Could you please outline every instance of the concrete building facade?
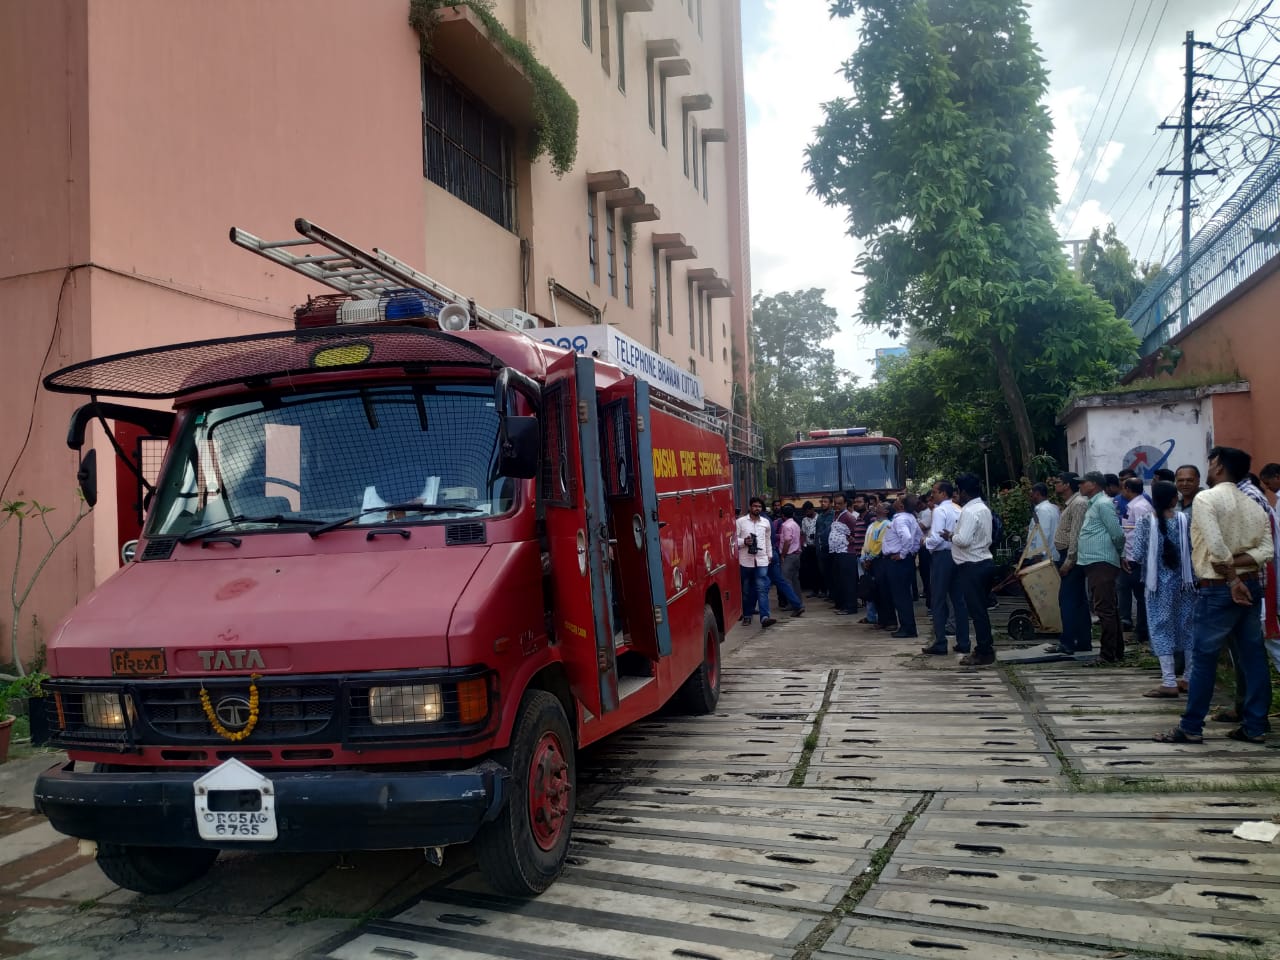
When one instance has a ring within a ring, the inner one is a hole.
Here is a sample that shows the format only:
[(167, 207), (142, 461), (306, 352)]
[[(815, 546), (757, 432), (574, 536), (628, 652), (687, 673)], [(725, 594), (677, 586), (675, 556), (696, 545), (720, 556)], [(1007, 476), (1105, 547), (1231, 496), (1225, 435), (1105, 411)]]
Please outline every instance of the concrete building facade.
[[(58, 508), (48, 517), (56, 533), (74, 515), (76, 456), (62, 442), (75, 400), (38, 390), (42, 376), (70, 362), (158, 344), (279, 329), (291, 324), (292, 308), (324, 288), (234, 247), (226, 238), (233, 224), (272, 240), (291, 236), (294, 217), (306, 217), (364, 248), (380, 247), (492, 310), (517, 307), (547, 326), (610, 325), (699, 377), (710, 412), (729, 424), (748, 396), (746, 340), (750, 292), (739, 0), (495, 0), (491, 14), (566, 87), (579, 109), (576, 161), (559, 177), (547, 157), (528, 159), (538, 97), (534, 78), (473, 8), (440, 6), (426, 46), (409, 21), (410, 0), (223, 0), (216, 5), (150, 0), (16, 0), (0, 4), (0, 127), (14, 135), (0, 160), (0, 307), (7, 348), (0, 354), (0, 397), (8, 414), (0, 431), (0, 500), (36, 499)], [(119, 565), (115, 472), (100, 468), (100, 504), (44, 571), (23, 613), (18, 649), (29, 658), (57, 616)], [(13, 529), (0, 530), (0, 574), (7, 581), (15, 560)], [(19, 574), (31, 574), (42, 544), (29, 537)], [(111, 464), (112, 452), (98, 435), (100, 464)]]

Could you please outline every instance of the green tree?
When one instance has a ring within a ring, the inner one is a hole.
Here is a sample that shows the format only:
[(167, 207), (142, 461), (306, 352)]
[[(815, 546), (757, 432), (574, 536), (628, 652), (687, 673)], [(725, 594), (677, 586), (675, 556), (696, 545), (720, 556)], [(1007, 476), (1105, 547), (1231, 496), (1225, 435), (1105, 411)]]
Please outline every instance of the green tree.
[(825, 399), (840, 390), (841, 379), (831, 350), (822, 345), (837, 332), (836, 311), (824, 302), (824, 289), (812, 288), (768, 296), (759, 293), (753, 298), (751, 326), (752, 362), (752, 413), (763, 434), (766, 460), (772, 460), (781, 445), (794, 439), (796, 432), (812, 428), (825, 406)]
[(1141, 265), (1135, 261), (1124, 243), (1118, 239), (1115, 224), (1109, 224), (1104, 234), (1097, 228), (1093, 229), (1081, 254), (1081, 279), (1092, 287), (1098, 296), (1112, 305), (1116, 316), (1122, 317), (1160, 267), (1154, 264)]
[(1020, 0), (832, 0), (833, 16), (862, 15), (861, 42), (843, 68), (854, 94), (824, 104), (825, 118), (807, 152), (806, 166), (816, 193), (828, 204), (846, 209), (849, 233), (865, 242), (857, 267), (865, 276), (862, 320), (895, 331), (906, 329), (940, 347), (948, 347), (997, 385), (1016, 441), (1020, 470), (1026, 470), (1035, 454), (1037, 437), (1071, 389), (1099, 387), (1113, 380), (1116, 368), (1136, 357), (1136, 342), (1126, 325), (1070, 272), (1048, 214), (1057, 201), (1049, 146), (1051, 122), (1043, 105), (1047, 76)]

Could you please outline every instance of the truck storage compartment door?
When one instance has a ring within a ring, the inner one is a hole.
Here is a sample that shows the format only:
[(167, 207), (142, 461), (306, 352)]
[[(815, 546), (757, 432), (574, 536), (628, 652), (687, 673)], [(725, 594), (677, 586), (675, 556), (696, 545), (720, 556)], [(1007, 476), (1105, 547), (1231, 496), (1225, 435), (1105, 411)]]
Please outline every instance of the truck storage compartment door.
[(611, 525), (616, 540), (614, 552), (623, 594), (620, 600), (632, 648), (654, 660), (670, 655), (672, 643), (662, 565), (648, 382), (630, 377), (604, 391), (601, 412), (605, 487)]
[(555, 361), (548, 370), (543, 401), (543, 466), (540, 487), (552, 566), (554, 632), (562, 648), (573, 692), (596, 717), (618, 706), (615, 646), (604, 497), (601, 470), (599, 426), (596, 407), (594, 360), (572, 354)]

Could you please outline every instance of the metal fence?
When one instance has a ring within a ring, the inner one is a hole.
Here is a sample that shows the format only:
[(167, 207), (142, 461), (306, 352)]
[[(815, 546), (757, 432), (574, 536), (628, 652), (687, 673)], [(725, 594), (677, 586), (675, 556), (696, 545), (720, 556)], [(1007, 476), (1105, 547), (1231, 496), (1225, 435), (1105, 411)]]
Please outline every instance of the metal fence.
[[(1148, 356), (1210, 310), (1280, 252), (1280, 146), (1274, 147), (1231, 197), (1194, 236), (1186, 265), (1181, 254), (1162, 270), (1123, 317), (1142, 341), (1141, 356)], [(1189, 281), (1184, 295), (1184, 272)]]

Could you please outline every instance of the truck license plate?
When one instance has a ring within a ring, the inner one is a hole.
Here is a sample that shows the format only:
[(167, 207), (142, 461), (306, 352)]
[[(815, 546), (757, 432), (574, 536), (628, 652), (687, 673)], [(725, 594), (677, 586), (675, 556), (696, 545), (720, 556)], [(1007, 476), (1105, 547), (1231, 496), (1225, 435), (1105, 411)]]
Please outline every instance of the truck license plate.
[(275, 794), (272, 782), (238, 760), (230, 759), (194, 782), (194, 804), (198, 834), (202, 840), (217, 842), (273, 841), (279, 837), (274, 803)]

